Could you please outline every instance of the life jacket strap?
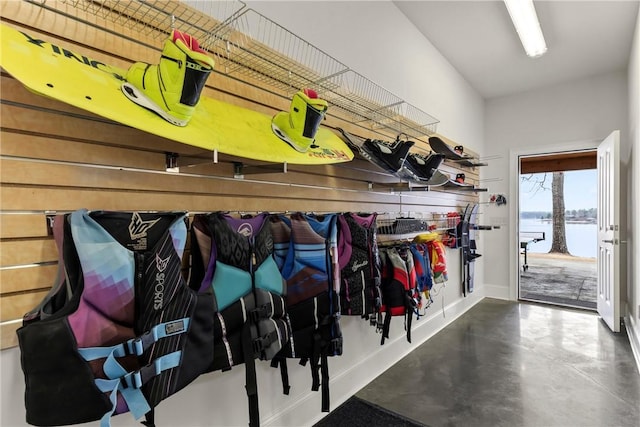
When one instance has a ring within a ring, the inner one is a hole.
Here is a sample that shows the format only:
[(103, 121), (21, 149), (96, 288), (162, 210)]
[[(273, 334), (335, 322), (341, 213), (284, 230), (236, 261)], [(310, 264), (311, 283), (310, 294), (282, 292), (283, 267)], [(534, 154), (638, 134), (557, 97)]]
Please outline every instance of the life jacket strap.
[(144, 426), (149, 427), (156, 427), (155, 424), (155, 412), (153, 408), (149, 411), (149, 412), (145, 414), (145, 420), (140, 423), (144, 425)]
[(341, 314), (338, 312), (329, 317), (333, 320), (331, 324), (332, 330), (332, 335), (334, 338), (329, 342), (328, 352), (323, 352), (323, 354), (327, 354), (333, 356), (337, 356), (342, 355), (343, 349), (343, 341), (340, 323)]
[(316, 331), (313, 337), (314, 341), (313, 342), (312, 356), (310, 359), (310, 366), (312, 377), (312, 391), (318, 391), (320, 387), (320, 379), (319, 372), (320, 366), (321, 344), (322, 339), (320, 334)]
[(79, 354), (87, 361), (111, 357), (116, 358), (131, 355), (141, 356), (152, 344), (163, 338), (187, 332), (190, 320), (189, 317), (177, 320), (163, 323), (157, 325), (139, 337), (128, 340), (123, 343), (107, 347), (87, 347), (78, 349)]
[(280, 368), (281, 377), (283, 386), (283, 394), (289, 395), (290, 390), (290, 386), (289, 382), (287, 362), (285, 357), (274, 357), (271, 361), (271, 367), (276, 368)]
[[(322, 401), (321, 408), (322, 412), (329, 412), (329, 381), (328, 358), (327, 351), (323, 351), (322, 346), (322, 340), (320, 334), (316, 333), (314, 336), (314, 341), (313, 356), (311, 359), (312, 387), (312, 391), (319, 391), (321, 386)], [(334, 341), (340, 341), (340, 351), (341, 349), (342, 342), (341, 337), (331, 341), (330, 346), (332, 346)]]
[(411, 344), (411, 327), (412, 323), (413, 313), (417, 306), (416, 302), (408, 292), (405, 295), (406, 319), (405, 324), (405, 328), (407, 332), (407, 341)]
[(255, 360), (255, 355), (252, 336), (251, 335), (251, 322), (245, 322), (242, 332), (242, 347), (245, 364), (245, 386), (248, 399), (249, 413), (249, 427), (259, 427), (259, 408)]
[(148, 365), (134, 372), (128, 372), (113, 358), (108, 358), (104, 366), (104, 371), (109, 379), (96, 379), (95, 383), (98, 389), (103, 392), (110, 393), (110, 400), (113, 406), (108, 412), (104, 414), (101, 420), (101, 427), (110, 427), (110, 419), (116, 409), (117, 401), (117, 393), (120, 392), (134, 418), (138, 419), (150, 411), (151, 409), (140, 388), (154, 377), (160, 374), (164, 371), (179, 366), (181, 358), (181, 351), (177, 351), (160, 357), (156, 359)]
[(324, 353), (321, 357), (321, 373), (322, 377), (321, 404), (321, 412), (330, 412), (329, 391), (329, 381), (328, 358)]
[(391, 319), (391, 314), (389, 309), (385, 314), (382, 329), (381, 345), (383, 345), (385, 341), (386, 338), (389, 338), (389, 334)]
[(140, 389), (143, 385), (155, 376), (159, 375), (163, 370), (170, 369), (179, 365), (181, 352), (177, 351), (155, 359), (152, 363), (134, 372), (129, 372), (119, 364), (116, 358), (132, 355), (141, 356), (152, 345), (163, 338), (187, 332), (190, 321), (189, 317), (159, 324), (148, 331), (141, 336), (117, 345), (108, 347), (90, 347), (78, 349), (79, 354), (88, 361), (105, 358), (103, 370), (108, 379), (95, 379), (96, 386), (102, 391), (109, 393), (113, 408), (105, 414), (101, 421), (101, 427), (110, 427), (110, 418), (115, 411), (117, 400), (117, 392), (121, 393), (135, 419), (139, 419), (151, 409)]

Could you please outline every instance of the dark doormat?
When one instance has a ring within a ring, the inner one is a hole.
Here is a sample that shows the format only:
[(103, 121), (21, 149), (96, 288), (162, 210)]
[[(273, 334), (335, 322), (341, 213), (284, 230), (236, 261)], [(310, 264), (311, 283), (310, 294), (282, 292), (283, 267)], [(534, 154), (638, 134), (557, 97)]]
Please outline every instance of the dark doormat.
[(428, 427), (425, 425), (371, 403), (354, 396), (353, 396), (313, 426), (315, 427), (376, 427), (380, 426), (407, 427)]

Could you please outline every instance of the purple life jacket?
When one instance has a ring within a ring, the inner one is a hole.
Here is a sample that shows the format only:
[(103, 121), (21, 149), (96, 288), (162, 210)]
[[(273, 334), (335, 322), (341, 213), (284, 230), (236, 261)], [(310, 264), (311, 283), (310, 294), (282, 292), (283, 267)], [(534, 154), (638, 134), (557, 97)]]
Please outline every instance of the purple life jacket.
[(359, 315), (365, 318), (369, 318), (372, 325), (375, 326), (381, 323), (380, 309), (382, 302), (380, 287), (381, 278), (380, 263), (376, 238), (376, 223), (377, 213), (367, 214), (344, 213), (338, 216), (339, 232), (339, 263), (341, 270), (341, 280), (340, 303), (342, 315)]
[(60, 425), (81, 423), (101, 419), (103, 425), (108, 425), (111, 415), (129, 411), (137, 419), (148, 413), (162, 400), (182, 389), (206, 370), (213, 356), (213, 316), (210, 308), (212, 300), (211, 292), (197, 293), (186, 286), (181, 270), (187, 234), (186, 214), (182, 213), (129, 213), (79, 210), (54, 219), (54, 235), (59, 252), (59, 269), (58, 280), (40, 304), (23, 318), (23, 326), (17, 331), (26, 386), (25, 395), (27, 422), (34, 425)]

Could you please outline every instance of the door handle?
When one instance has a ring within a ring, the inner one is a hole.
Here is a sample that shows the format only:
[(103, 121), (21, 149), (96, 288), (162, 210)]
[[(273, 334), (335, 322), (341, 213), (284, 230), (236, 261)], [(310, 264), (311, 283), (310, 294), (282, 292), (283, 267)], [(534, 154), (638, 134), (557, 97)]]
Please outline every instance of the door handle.
[(609, 243), (613, 244), (614, 242), (614, 240), (612, 239), (609, 240), (609, 239), (605, 240), (602, 240), (603, 243)]

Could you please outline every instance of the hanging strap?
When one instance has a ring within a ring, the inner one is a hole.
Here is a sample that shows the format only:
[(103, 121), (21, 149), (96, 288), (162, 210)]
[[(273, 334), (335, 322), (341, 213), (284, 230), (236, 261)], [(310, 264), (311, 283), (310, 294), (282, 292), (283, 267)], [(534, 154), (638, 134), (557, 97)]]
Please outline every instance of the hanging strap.
[(417, 306), (415, 301), (408, 292), (405, 295), (405, 313), (406, 318), (405, 323), (405, 328), (407, 332), (407, 341), (411, 344), (411, 327), (412, 323), (413, 313)]
[(244, 325), (242, 332), (242, 344), (245, 366), (245, 386), (248, 399), (249, 411), (249, 427), (259, 427), (259, 407), (257, 385), (254, 347), (251, 332), (251, 323), (247, 321)]
[(286, 358), (281, 356), (276, 356), (271, 361), (271, 367), (276, 368), (280, 368), (281, 377), (282, 381), (283, 389), (283, 394), (288, 395), (290, 391), (290, 387), (288, 373), (288, 369), (287, 365)]
[(391, 317), (390, 309), (388, 309), (385, 313), (382, 329), (381, 345), (385, 344), (384, 343), (386, 338), (389, 338), (389, 331), (390, 327)]
[(321, 393), (322, 394), (321, 401), (322, 399), (321, 408), (322, 412), (330, 412), (329, 393), (329, 377), (328, 362), (328, 358), (326, 354), (322, 354), (321, 359), (322, 388)]
[(155, 424), (155, 412), (153, 407), (150, 411), (145, 414), (145, 421), (140, 422), (145, 426), (148, 427), (156, 427)]
[(321, 408), (322, 412), (329, 412), (329, 383), (328, 360), (327, 350), (332, 350), (330, 349), (323, 349), (321, 335), (317, 333), (314, 336), (314, 344), (313, 353), (310, 364), (312, 376), (312, 391), (319, 391), (321, 386), (322, 404)]
[(321, 337), (319, 333), (315, 332), (313, 336), (313, 344), (312, 355), (310, 359), (310, 366), (312, 377), (312, 391), (318, 391), (320, 387), (320, 378), (319, 374), (320, 366), (321, 342)]

